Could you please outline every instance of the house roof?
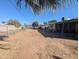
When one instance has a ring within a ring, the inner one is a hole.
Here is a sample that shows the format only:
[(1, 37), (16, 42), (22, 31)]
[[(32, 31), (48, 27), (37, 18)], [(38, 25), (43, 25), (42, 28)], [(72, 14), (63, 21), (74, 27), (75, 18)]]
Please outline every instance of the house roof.
[(78, 22), (78, 18), (74, 19), (72, 19), (59, 22), (56, 23), (67, 23), (74, 22)]

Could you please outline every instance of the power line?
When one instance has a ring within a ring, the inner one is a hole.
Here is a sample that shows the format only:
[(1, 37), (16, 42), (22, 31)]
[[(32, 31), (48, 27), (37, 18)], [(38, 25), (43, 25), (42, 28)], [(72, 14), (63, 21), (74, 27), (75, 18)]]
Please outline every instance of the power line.
[(26, 19), (26, 17), (23, 17), (25, 16), (21, 13), (23, 12), (20, 12), (14, 3), (10, 0), (8, 0), (8, 1), (16, 10), (22, 17)]

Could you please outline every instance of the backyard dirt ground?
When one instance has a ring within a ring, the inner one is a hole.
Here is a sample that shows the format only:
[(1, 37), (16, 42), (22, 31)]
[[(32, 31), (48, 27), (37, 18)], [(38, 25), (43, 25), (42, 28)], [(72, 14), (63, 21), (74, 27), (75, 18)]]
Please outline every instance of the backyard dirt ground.
[(0, 41), (0, 59), (77, 59), (78, 55), (77, 57), (78, 53), (77, 55), (78, 50), (77, 52), (78, 48), (78, 44), (77, 46), (78, 42), (79, 41), (74, 40), (59, 38), (55, 38), (45, 37), (40, 33), (36, 30), (31, 29), (28, 29), (24, 30), (13, 35), (10, 35), (8, 39), (7, 37), (4, 41)]

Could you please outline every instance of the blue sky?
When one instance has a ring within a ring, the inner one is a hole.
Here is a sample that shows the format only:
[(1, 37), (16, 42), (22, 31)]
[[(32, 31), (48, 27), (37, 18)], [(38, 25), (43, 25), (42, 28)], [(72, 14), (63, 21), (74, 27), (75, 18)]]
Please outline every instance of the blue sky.
[(35, 15), (34, 14), (31, 8), (27, 7), (29, 8), (22, 7), (24, 8), (18, 9), (16, 9), (16, 7), (15, 0), (0, 0), (0, 22), (3, 21), (8, 21), (10, 19), (16, 19), (22, 23), (22, 24), (27, 23), (25, 24), (30, 24), (34, 21), (36, 20), (40, 22), (39, 23), (47, 22), (48, 21), (54, 19), (58, 21), (60, 21), (63, 16), (65, 17), (72, 18), (76, 18), (78, 15), (78, 8), (77, 3), (73, 5), (71, 5), (62, 9), (58, 9), (54, 12), (47, 10), (49, 11), (45, 11), (41, 13), (38, 15), (39, 14)]

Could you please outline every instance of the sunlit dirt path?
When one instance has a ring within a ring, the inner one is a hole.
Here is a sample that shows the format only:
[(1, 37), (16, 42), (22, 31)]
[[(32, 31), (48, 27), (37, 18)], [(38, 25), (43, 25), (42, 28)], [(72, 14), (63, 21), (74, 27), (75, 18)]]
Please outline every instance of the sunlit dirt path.
[(47, 38), (45, 37), (36, 30), (28, 29), (25, 30), (20, 32), (15, 34), (16, 35), (12, 35), (7, 39), (5, 40), (7, 41), (2, 42), (4, 41), (0, 41), (0, 44), (2, 44), (4, 48), (1, 48), (0, 51), (0, 59), (77, 59), (77, 41), (71, 40), (65, 40), (67, 39), (63, 40), (65, 39), (51, 38)]

